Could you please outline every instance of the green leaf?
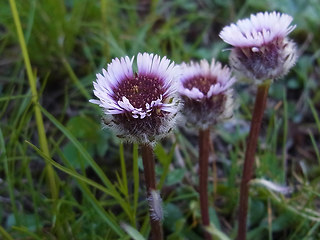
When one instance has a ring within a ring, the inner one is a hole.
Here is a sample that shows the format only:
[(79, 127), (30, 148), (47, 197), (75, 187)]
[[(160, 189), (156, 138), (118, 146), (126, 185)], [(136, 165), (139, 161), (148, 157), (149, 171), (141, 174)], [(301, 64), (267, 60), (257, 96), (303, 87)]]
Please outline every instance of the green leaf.
[(317, 112), (314, 106), (314, 105), (310, 99), (308, 99), (308, 102), (314, 118), (319, 132), (320, 134), (320, 120)]
[(185, 174), (186, 170), (184, 169), (176, 169), (168, 173), (167, 179), (166, 181), (166, 185), (171, 185), (181, 182)]
[(12, 229), (16, 231), (20, 232), (30, 237), (32, 238), (30, 239), (39, 240), (43, 240), (34, 233), (27, 228), (23, 226), (21, 227), (13, 226)]
[(214, 239), (221, 240), (231, 240), (230, 238), (215, 226), (212, 224), (211, 223), (209, 227), (206, 227), (207, 231), (215, 237)]
[(272, 231), (276, 232), (278, 231), (282, 231), (289, 227), (294, 225), (297, 221), (298, 219), (292, 213), (288, 212), (283, 212), (278, 218), (274, 219), (273, 218), (272, 225)]
[(32, 144), (30, 142), (26, 141), (37, 153), (54, 166), (78, 179), (79, 186), (82, 190), (84, 192), (84, 196), (88, 198), (89, 202), (93, 205), (94, 208), (98, 213), (106, 222), (119, 236), (123, 236), (123, 232), (121, 229), (104, 209), (94, 196), (89, 189), (84, 183), (90, 184), (91, 185), (108, 194), (113, 195), (112, 192), (111, 192), (93, 181), (82, 176), (74, 171), (64, 167), (57, 163), (53, 160), (44, 154), (42, 151)]
[(250, 205), (250, 221), (249, 221), (252, 226), (257, 224), (265, 217), (266, 213), (266, 209), (264, 203), (261, 201), (252, 199)]
[(165, 227), (169, 229), (173, 232), (175, 232), (175, 225), (178, 220), (183, 219), (183, 215), (181, 211), (178, 207), (171, 203), (169, 203), (165, 205), (164, 209), (165, 219), (164, 223)]
[(59, 164), (52, 159), (45, 155), (44, 154), (41, 150), (31, 143), (27, 141), (26, 141), (37, 153), (47, 161), (49, 161), (53, 166), (66, 173), (73, 177), (98, 189), (109, 195), (114, 197), (113, 192), (110, 191), (104, 187), (97, 183), (79, 174), (75, 171), (67, 168)]
[[(38, 228), (36, 228), (37, 224), (36, 216), (32, 214), (28, 214), (20, 213), (20, 219), (22, 219), (23, 225), (29, 231), (34, 231)], [(6, 223), (6, 227), (9, 228), (13, 227), (13, 226), (17, 225), (17, 220), (16, 220), (14, 215), (12, 214), (10, 214), (7, 219)]]
[(214, 226), (219, 230), (221, 230), (221, 225), (217, 214), (214, 208), (210, 206), (209, 209), (210, 222), (213, 222)]
[(168, 157), (168, 156), (165, 150), (161, 144), (159, 143), (155, 146), (154, 151), (154, 152), (157, 158), (162, 165), (165, 165), (166, 161), (167, 163)]
[[(66, 125), (67, 128), (71, 133), (84, 147), (90, 155), (94, 155), (96, 152), (100, 156), (104, 155), (108, 149), (108, 143), (110, 138), (110, 134), (106, 131), (100, 131), (100, 124), (94, 121), (90, 118), (86, 116), (77, 116), (70, 119)], [(67, 143), (63, 148), (63, 152), (66, 157), (72, 165), (73, 167), (78, 168), (84, 168), (88, 167), (89, 163), (85, 159), (81, 153), (73, 143)]]
[(63, 147), (63, 152), (65, 156), (68, 161), (72, 166), (73, 167), (77, 169), (82, 169), (86, 168), (89, 164), (88, 163), (73, 144), (69, 142)]
[(135, 229), (131, 226), (127, 224), (123, 223), (121, 223), (122, 228), (127, 232), (130, 236), (131, 237), (135, 240), (145, 240), (145, 238)]
[(6, 232), (6, 231), (0, 224), (0, 233), (4, 239), (5, 240), (15, 240), (8, 234), (10, 233)]
[(120, 195), (113, 184), (105, 174), (98, 164), (94, 161), (90, 155), (77, 139), (73, 136), (69, 130), (67, 129), (59, 122), (48, 112), (43, 108), (40, 106), (41, 110), (46, 117), (66, 136), (82, 155), (92, 168), (99, 177), (103, 183), (112, 194), (115, 199), (117, 199), (118, 202), (122, 208), (127, 214), (130, 218), (131, 217), (130, 206)]

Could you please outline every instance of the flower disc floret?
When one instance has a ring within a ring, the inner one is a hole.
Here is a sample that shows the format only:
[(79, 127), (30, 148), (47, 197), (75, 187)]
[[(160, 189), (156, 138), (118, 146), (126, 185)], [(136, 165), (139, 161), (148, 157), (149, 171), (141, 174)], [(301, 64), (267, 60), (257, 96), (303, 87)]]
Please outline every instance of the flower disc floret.
[(128, 140), (147, 143), (151, 142), (166, 135), (174, 124), (179, 106), (179, 99), (176, 94), (177, 90), (176, 80), (179, 75), (178, 67), (166, 57), (161, 58), (157, 55), (145, 53), (143, 54), (139, 53), (137, 57), (137, 72), (133, 72), (133, 65), (134, 57), (115, 58), (106, 68), (102, 70), (102, 74), (97, 74), (96, 82), (94, 82), (94, 94), (100, 100), (90, 100), (90, 102), (97, 104), (104, 109), (106, 115), (105, 119), (105, 123), (116, 131), (118, 135), (122, 136)]

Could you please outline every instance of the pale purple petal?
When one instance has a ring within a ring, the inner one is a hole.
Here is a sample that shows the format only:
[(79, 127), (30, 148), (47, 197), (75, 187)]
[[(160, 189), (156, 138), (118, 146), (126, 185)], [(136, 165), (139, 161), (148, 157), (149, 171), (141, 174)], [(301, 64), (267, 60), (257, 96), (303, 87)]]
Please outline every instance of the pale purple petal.
[[(119, 114), (127, 112), (131, 113), (132, 117), (143, 119), (146, 117), (151, 115), (154, 108), (158, 108), (167, 112), (174, 112), (174, 110), (170, 110), (170, 108), (176, 108), (174, 104), (163, 105), (163, 98), (161, 94), (158, 99), (145, 104), (145, 109), (139, 108), (135, 108), (130, 102), (127, 96), (122, 96), (121, 100), (117, 100), (115, 97), (116, 91), (121, 82), (128, 79), (134, 79), (133, 65), (134, 57), (131, 58), (127, 57), (115, 58), (108, 64), (106, 69), (102, 69), (102, 74), (98, 73), (96, 76), (96, 82), (93, 83), (94, 87), (94, 95), (100, 100), (91, 100), (89, 101), (105, 109), (105, 114)], [(163, 84), (164, 93), (162, 93), (166, 99), (172, 98), (169, 96), (174, 96), (177, 91), (177, 80), (179, 77), (179, 67), (165, 57), (161, 58), (159, 55), (144, 53), (138, 53), (137, 58), (138, 76), (151, 76), (160, 79)]]
[(296, 25), (290, 25), (293, 19), (292, 17), (286, 14), (282, 14), (277, 12), (265, 13), (260, 12), (256, 14), (251, 14), (250, 18), (238, 20), (236, 24), (232, 23), (232, 24), (223, 28), (219, 35), (225, 42), (235, 47), (251, 47), (255, 46), (258, 47), (268, 43), (272, 41), (277, 38), (284, 38), (292, 31), (293, 31)]
[(222, 92), (223, 90), (222, 86), (218, 83), (216, 84), (211, 86), (207, 94), (208, 99), (209, 98), (213, 96), (214, 95), (216, 95)]
[(182, 88), (184, 89), (179, 90), (180, 94), (181, 94), (190, 98), (195, 99), (200, 99), (204, 97), (204, 94), (197, 88), (194, 87), (190, 90), (186, 88)]
[(88, 101), (94, 104), (100, 105), (101, 103), (99, 100), (91, 99)]
[[(223, 67), (221, 63), (215, 61), (213, 58), (210, 64), (207, 60), (202, 60), (198, 63), (191, 62), (190, 64), (183, 63), (180, 65), (181, 71), (181, 76), (179, 88), (179, 93), (190, 98), (195, 99), (209, 98), (213, 95), (219, 94), (229, 88), (234, 83), (236, 79), (231, 76), (231, 71), (227, 66)], [(204, 93), (200, 91), (200, 87), (194, 86), (191, 90), (184, 87), (184, 84), (193, 79), (197, 79), (198, 78), (205, 78), (210, 79), (208, 78), (216, 79), (216, 83), (215, 83), (209, 88), (208, 92)]]

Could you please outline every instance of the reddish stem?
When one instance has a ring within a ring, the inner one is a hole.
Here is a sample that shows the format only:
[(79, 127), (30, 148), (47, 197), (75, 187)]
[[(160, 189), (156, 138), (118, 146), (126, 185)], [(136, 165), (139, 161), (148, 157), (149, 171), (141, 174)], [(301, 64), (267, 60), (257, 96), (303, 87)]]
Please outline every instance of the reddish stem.
[(212, 168), (213, 168), (212, 174), (213, 174), (213, 204), (215, 203), (215, 200), (217, 196), (217, 186), (218, 182), (217, 169), (217, 160), (215, 156), (215, 154), (214, 145), (212, 140), (210, 137), (210, 152), (211, 156), (213, 156)]
[[(209, 213), (208, 202), (208, 171), (209, 165), (208, 161), (209, 155), (209, 149), (210, 131), (211, 130), (208, 129), (204, 130), (199, 130), (199, 185), (200, 203), (202, 222), (203, 226), (206, 227), (210, 225)], [(206, 240), (210, 240), (212, 239), (210, 234), (206, 231), (205, 230), (204, 235), (204, 236)]]
[(254, 161), (258, 138), (261, 126), (263, 116), (266, 105), (267, 97), (270, 84), (269, 80), (264, 83), (258, 86), (258, 90), (257, 92), (253, 114), (251, 122), (251, 126), (249, 135), (247, 143), (247, 147), (245, 157), (243, 172), (240, 190), (239, 214), (238, 221), (238, 233), (237, 240), (246, 240), (246, 225), (247, 219), (249, 187), (249, 182), (252, 178)]
[[(142, 144), (141, 147), (141, 151), (144, 169), (145, 181), (147, 192), (148, 197), (150, 197), (151, 193), (152, 190), (156, 190), (156, 183), (155, 168), (155, 164), (153, 154), (153, 150), (151, 146), (146, 144)], [(151, 240), (162, 240), (163, 238), (162, 226), (161, 221), (156, 220), (151, 217), (152, 211), (153, 210), (149, 209), (150, 213), (151, 236)]]

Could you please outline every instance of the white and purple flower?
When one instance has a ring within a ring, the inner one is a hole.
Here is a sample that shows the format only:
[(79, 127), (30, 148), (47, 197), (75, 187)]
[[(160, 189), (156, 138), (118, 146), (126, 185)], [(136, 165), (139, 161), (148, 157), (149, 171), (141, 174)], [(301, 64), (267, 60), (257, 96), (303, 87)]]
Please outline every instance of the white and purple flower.
[(89, 100), (103, 108), (106, 115), (104, 121), (106, 125), (114, 129), (118, 135), (127, 139), (127, 140), (142, 143), (150, 143), (165, 136), (175, 124), (177, 113), (179, 109), (180, 103), (177, 93), (177, 85), (176, 83), (180, 73), (179, 68), (171, 61), (165, 57), (161, 58), (159, 55), (145, 53), (137, 55), (137, 72), (133, 72), (133, 65), (134, 57), (115, 58), (107, 67), (107, 70), (103, 69), (101, 74), (97, 74), (96, 82), (94, 82), (94, 95), (100, 100)]
[(296, 53), (296, 48), (295, 43), (287, 38), (287, 35), (295, 29), (296, 25), (291, 25), (293, 18), (286, 14), (282, 14), (277, 12), (265, 13), (260, 12), (245, 19), (238, 20), (236, 24), (232, 23), (232, 24), (223, 28), (219, 35), (224, 41), (234, 47), (230, 55), (230, 64), (236, 71), (241, 73), (258, 83), (264, 80), (278, 78), (284, 76), (295, 63), (297, 58)]
[(184, 63), (180, 64), (182, 75), (179, 88), (179, 92), (183, 100), (184, 104), (182, 112), (185, 117), (186, 121), (199, 128), (206, 129), (221, 120), (231, 117), (233, 112), (233, 104), (232, 91), (231, 87), (236, 80), (231, 74), (230, 69), (226, 66), (223, 67), (220, 63), (212, 59), (211, 63), (205, 60), (201, 60), (200, 63), (196, 63), (192, 62), (188, 64)]

